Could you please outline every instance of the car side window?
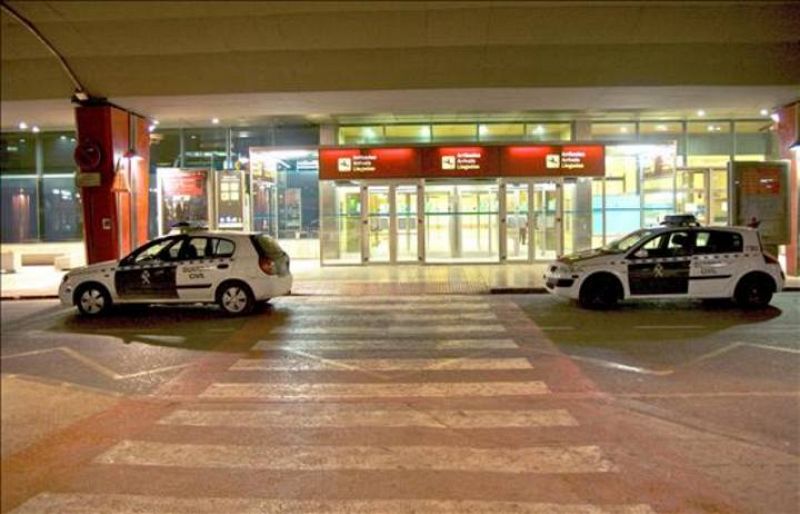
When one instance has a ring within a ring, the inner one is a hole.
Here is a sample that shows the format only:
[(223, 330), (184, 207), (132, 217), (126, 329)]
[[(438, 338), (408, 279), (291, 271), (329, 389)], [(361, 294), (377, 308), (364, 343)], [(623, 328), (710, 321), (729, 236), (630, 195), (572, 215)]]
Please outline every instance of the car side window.
[(210, 239), (205, 237), (190, 237), (183, 245), (179, 254), (181, 260), (188, 260), (203, 259), (210, 256)]
[(642, 244), (631, 256), (633, 258), (653, 258), (676, 257), (687, 256), (691, 254), (692, 245), (691, 234), (687, 231), (678, 231), (662, 234), (654, 237)]
[(735, 232), (721, 231), (699, 231), (697, 234), (694, 253), (702, 255), (725, 253), (740, 253), (743, 249), (743, 241), (741, 235)]
[(209, 247), (210, 251), (210, 256), (217, 257), (229, 257), (233, 255), (235, 250), (235, 246), (233, 242), (226, 239), (213, 238), (209, 239), (210, 245)]
[(128, 265), (133, 264), (139, 264), (148, 263), (156, 261), (169, 260), (172, 249), (179, 246), (179, 240), (172, 238), (165, 239), (154, 241), (143, 247), (124, 260), (124, 264)]

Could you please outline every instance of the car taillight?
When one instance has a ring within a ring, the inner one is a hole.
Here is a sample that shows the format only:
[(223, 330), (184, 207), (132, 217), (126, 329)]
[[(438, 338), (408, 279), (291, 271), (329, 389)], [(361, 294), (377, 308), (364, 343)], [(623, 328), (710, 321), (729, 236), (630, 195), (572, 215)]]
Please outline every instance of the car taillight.
[(259, 267), (265, 274), (270, 275), (275, 275), (274, 262), (268, 258), (262, 256), (259, 260)]
[(775, 257), (768, 253), (764, 252), (763, 253), (764, 260), (766, 264), (779, 264), (779, 262)]

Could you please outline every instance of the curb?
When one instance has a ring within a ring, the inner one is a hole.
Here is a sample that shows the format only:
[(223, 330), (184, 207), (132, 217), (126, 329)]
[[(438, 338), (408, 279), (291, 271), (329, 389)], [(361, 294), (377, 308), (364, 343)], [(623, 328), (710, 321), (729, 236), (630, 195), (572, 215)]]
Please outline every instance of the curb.
[(507, 294), (547, 294), (547, 290), (543, 287), (499, 287), (495, 288), (490, 288), (490, 294), (504, 295)]
[(28, 300), (36, 300), (55, 299), (59, 299), (58, 295), (12, 295), (0, 297), (0, 301)]

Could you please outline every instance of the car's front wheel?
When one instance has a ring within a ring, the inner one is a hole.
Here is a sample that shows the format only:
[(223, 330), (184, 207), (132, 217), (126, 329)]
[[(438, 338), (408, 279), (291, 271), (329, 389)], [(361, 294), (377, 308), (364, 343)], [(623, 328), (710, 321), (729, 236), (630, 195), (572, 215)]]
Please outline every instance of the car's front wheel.
[(237, 281), (231, 281), (223, 284), (219, 289), (217, 293), (217, 302), (221, 309), (227, 314), (233, 316), (247, 314), (252, 311), (255, 305), (255, 299), (249, 287), (244, 283)]
[(622, 289), (619, 280), (614, 276), (607, 274), (601, 274), (589, 277), (581, 287), (579, 295), (579, 304), (583, 307), (589, 309), (608, 309), (614, 307), (622, 296)]
[(110, 309), (112, 302), (109, 294), (105, 287), (98, 284), (87, 284), (79, 287), (75, 295), (75, 304), (79, 312), (84, 315), (93, 316), (97, 316), (106, 312)]
[(769, 277), (754, 275), (748, 275), (741, 280), (736, 289), (734, 296), (737, 305), (744, 308), (762, 308), (767, 306), (771, 301), (773, 294), (773, 288)]

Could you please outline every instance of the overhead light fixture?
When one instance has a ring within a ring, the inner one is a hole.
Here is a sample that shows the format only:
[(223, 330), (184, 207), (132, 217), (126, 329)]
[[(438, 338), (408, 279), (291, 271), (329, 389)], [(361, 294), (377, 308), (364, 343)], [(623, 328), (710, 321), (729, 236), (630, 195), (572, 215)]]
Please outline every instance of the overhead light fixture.
[(158, 126), (160, 124), (159, 120), (155, 119), (153, 121), (152, 119), (152, 124)]
[(779, 123), (780, 121), (780, 115), (776, 112), (775, 112), (770, 115), (770, 117), (774, 123)]
[(697, 116), (699, 117), (703, 117), (707, 114), (706, 113), (703, 109), (697, 111)]
[(760, 111), (760, 115), (763, 116), (767, 116), (769, 115), (769, 111), (766, 109), (761, 109)]
[(621, 133), (626, 133), (628, 132), (628, 128), (626, 126), (623, 126), (619, 128)]
[(219, 124), (220, 121), (219, 118), (212, 118), (211, 122), (213, 123), (211, 124)]
[(657, 131), (665, 131), (667, 130), (667, 126), (662, 124), (660, 124), (655, 127)]
[(59, 138), (60, 140), (65, 141), (67, 140), (67, 136), (62, 134)]
[(33, 126), (32, 128), (32, 132), (35, 133), (39, 133), (40, 131), (39, 127), (37, 126)]
[(23, 121), (21, 121), (18, 126), (19, 129), (22, 130), (26, 130), (28, 127), (27, 123)]
[(154, 124), (152, 124), (148, 126), (148, 131), (152, 133), (156, 128), (156, 125)]

